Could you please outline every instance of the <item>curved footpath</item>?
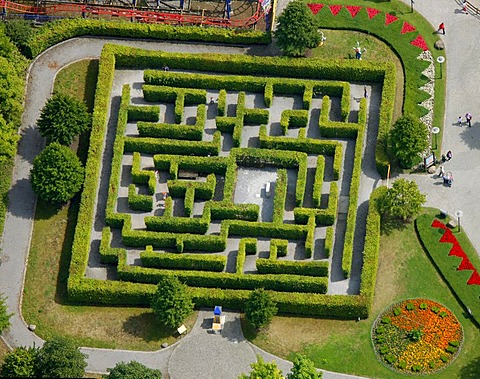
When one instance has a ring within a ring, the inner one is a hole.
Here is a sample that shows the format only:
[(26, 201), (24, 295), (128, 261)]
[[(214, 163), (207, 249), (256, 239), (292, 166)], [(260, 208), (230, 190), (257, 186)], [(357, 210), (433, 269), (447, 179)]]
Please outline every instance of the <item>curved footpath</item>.
[[(11, 329), (2, 336), (10, 346), (40, 346), (44, 342), (28, 329), (21, 315), (21, 297), (35, 209), (35, 199), (28, 180), (31, 163), (43, 146), (42, 140), (34, 127), (42, 107), (50, 95), (54, 78), (58, 69), (76, 60), (87, 58), (98, 58), (102, 47), (106, 42), (132, 45), (143, 48), (173, 51), (241, 53), (267, 55), (260, 46), (253, 48), (191, 44), (176, 44), (156, 42), (79, 38), (64, 42), (48, 50), (39, 57), (32, 66), (28, 80), (25, 109), (21, 130), (22, 135), (16, 159), (11, 190), (9, 194), (9, 205), (1, 247), (2, 251), (0, 267), (0, 291), (8, 297), (7, 304), (9, 311), (14, 313)], [(475, 232), (480, 225), (476, 215), (480, 213), (480, 202), (472, 201), (480, 184), (480, 167), (475, 160), (479, 157), (480, 135), (480, 93), (479, 85), (480, 75), (476, 67), (480, 56), (474, 31), (478, 30), (479, 20), (474, 16), (461, 13), (459, 5), (449, 0), (423, 0), (415, 4), (415, 10), (421, 13), (435, 26), (441, 22), (446, 24), (446, 34), (443, 38), (448, 49), (446, 110), (443, 149), (453, 151), (453, 159), (445, 165), (447, 171), (453, 171), (454, 183), (452, 188), (443, 187), (440, 182), (429, 175), (407, 175), (410, 179), (414, 178), (423, 192), (427, 193), (427, 205), (445, 209), (452, 214), (458, 209), (463, 210), (462, 225), (477, 249), (480, 245), (480, 234)], [(192, 378), (230, 377), (236, 378), (241, 372), (249, 372), (249, 363), (254, 361), (257, 353), (263, 355), (267, 361), (274, 359), (285, 374), (291, 368), (290, 363), (263, 351), (245, 341), (239, 327), (238, 314), (227, 312), (227, 324), (222, 335), (208, 334), (211, 312), (201, 311), (193, 330), (176, 344), (157, 352), (136, 352), (132, 351), (82, 348), (83, 352), (89, 354), (87, 370), (91, 372), (104, 372), (118, 362), (136, 360), (150, 367), (158, 368), (175, 379)], [(379, 183), (378, 176), (364, 164), (361, 183), (359, 205), (363, 204), (363, 199)], [(458, 116), (473, 113), (473, 128), (454, 126)], [(324, 379), (346, 378), (354, 376), (325, 372)], [(409, 5), (411, 0), (403, 0)]]
[[(33, 159), (43, 149), (43, 140), (35, 127), (40, 112), (51, 93), (54, 80), (57, 72), (66, 65), (81, 59), (98, 58), (105, 43), (113, 43), (133, 46), (141, 48), (177, 52), (189, 51), (193, 53), (212, 52), (238, 54), (267, 55), (268, 51), (262, 46), (245, 47), (223, 46), (131, 40), (90, 38), (84, 37), (66, 41), (49, 49), (40, 55), (31, 66), (29, 72), (24, 113), (20, 132), (22, 136), (18, 148), (9, 199), (9, 206), (1, 243), (0, 290), (7, 298), (8, 311), (13, 313), (9, 330), (2, 335), (10, 347), (25, 346), (42, 346), (44, 341), (29, 330), (21, 314), (21, 305), (23, 286), (35, 211), (35, 197), (29, 182), (29, 175)], [(249, 372), (250, 368), (249, 364), (256, 360), (256, 354), (260, 354), (268, 361), (275, 360), (284, 373), (290, 372), (291, 363), (274, 356), (256, 347), (245, 340), (241, 331), (239, 315), (235, 313), (227, 313), (227, 324), (223, 333), (219, 335), (207, 333), (211, 326), (211, 312), (201, 311), (193, 330), (176, 344), (160, 351), (150, 352), (86, 348), (81, 349), (88, 357), (87, 371), (104, 373), (118, 362), (135, 360), (153, 368), (157, 368), (172, 378), (179, 379), (223, 377), (221, 378), (235, 378), (243, 372)], [(325, 372), (324, 379), (356, 378), (348, 375)]]

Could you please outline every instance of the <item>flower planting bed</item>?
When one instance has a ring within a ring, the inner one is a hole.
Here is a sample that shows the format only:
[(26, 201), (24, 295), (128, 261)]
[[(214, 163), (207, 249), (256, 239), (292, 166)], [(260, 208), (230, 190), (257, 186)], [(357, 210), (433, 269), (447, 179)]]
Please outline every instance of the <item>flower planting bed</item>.
[(371, 336), (376, 355), (381, 362), (391, 369), (402, 373), (421, 374), (428, 374), (442, 370), (452, 362), (459, 353), (463, 340), (463, 331), (461, 325), (453, 313), (441, 304), (427, 299), (410, 299), (394, 304), (378, 316), (373, 325)]

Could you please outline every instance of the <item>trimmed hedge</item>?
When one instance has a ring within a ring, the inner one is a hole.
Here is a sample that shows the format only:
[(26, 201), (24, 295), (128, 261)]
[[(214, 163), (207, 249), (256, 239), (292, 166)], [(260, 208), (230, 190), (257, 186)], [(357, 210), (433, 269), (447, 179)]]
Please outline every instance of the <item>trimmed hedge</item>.
[(226, 257), (222, 255), (200, 254), (176, 254), (161, 252), (154, 252), (152, 246), (147, 246), (146, 251), (141, 251), (140, 256), (143, 267), (156, 268), (165, 268), (177, 270), (196, 270), (205, 271), (220, 272), (224, 270), (226, 263)]
[(168, 138), (184, 140), (201, 141), (203, 137), (203, 127), (200, 128), (195, 125), (177, 125), (173, 124), (161, 123), (141, 122), (140, 120), (137, 125), (139, 136), (142, 137)]
[(130, 184), (128, 188), (128, 203), (129, 207), (133, 210), (140, 211), (149, 212), (153, 210), (153, 197), (150, 195), (143, 195), (137, 194), (137, 192), (135, 184)]
[(139, 152), (134, 152), (132, 160), (132, 168), (131, 172), (132, 176), (132, 182), (136, 184), (147, 184), (149, 189), (149, 194), (151, 195), (155, 194), (157, 179), (154, 171), (150, 170), (143, 170), (139, 167), (141, 167), (141, 156)]
[(260, 259), (256, 259), (256, 267), (259, 274), (285, 274), (300, 275), (324, 277), (328, 276), (328, 271), (329, 263), (326, 261), (294, 261), (282, 260)]
[(283, 135), (287, 135), (287, 131), (289, 127), (295, 128), (306, 127), (308, 123), (308, 110), (283, 110), (281, 115), (280, 126), (281, 126)]
[(146, 121), (153, 122), (159, 122), (160, 107), (156, 105), (148, 106), (143, 106), (130, 105), (128, 108), (128, 122)]

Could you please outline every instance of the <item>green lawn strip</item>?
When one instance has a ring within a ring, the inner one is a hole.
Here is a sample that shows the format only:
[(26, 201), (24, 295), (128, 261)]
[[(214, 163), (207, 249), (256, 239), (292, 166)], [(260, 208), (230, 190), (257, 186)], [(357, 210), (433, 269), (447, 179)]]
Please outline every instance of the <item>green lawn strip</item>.
[[(335, 17), (331, 12), (328, 5), (357, 5), (348, 0), (339, 0), (313, 1), (305, 0), (306, 3), (321, 3), (326, 4), (316, 15), (320, 27), (330, 29), (348, 29), (360, 31), (374, 35), (392, 47), (402, 61), (405, 71), (404, 112), (420, 117), (426, 114), (427, 110), (417, 104), (428, 98), (427, 93), (418, 89), (426, 83), (426, 79), (421, 73), (429, 64), (416, 58), (423, 50), (409, 43), (419, 34), (424, 38), (435, 61), (439, 55), (445, 56), (445, 52), (434, 49), (435, 42), (440, 39), (436, 33), (436, 29), (422, 16), (416, 12), (410, 13), (410, 7), (398, 1), (381, 2), (371, 1), (364, 1), (360, 4), (365, 8), (369, 7), (378, 9), (396, 16), (398, 20), (385, 26), (385, 13), (379, 13), (370, 20), (365, 9), (361, 9), (354, 19), (344, 6)], [(435, 110), (433, 125), (443, 129), (445, 93), (446, 63), (444, 64), (442, 77), (440, 77), (440, 64), (435, 63), (436, 72), (435, 77)], [(416, 31), (400, 34), (404, 20), (415, 27)], [(437, 143), (437, 155), (439, 146), (441, 146), (442, 137), (440, 132)], [(368, 60), (368, 49), (363, 58)], [(327, 39), (325, 47), (327, 50), (329, 41)], [(353, 51), (352, 47), (348, 48)]]
[[(308, 324), (312, 333), (318, 333), (319, 343), (306, 343), (298, 350), (314, 361), (316, 367), (328, 370), (381, 379), (400, 378), (405, 376), (387, 369), (375, 357), (370, 336), (371, 327), (378, 314), (391, 304), (407, 298), (425, 297), (442, 303), (454, 313), (464, 328), (465, 341), (459, 356), (454, 362), (443, 371), (428, 376), (434, 378), (477, 378), (480, 367), (478, 348), (480, 341), (480, 333), (436, 270), (424, 252), (416, 236), (413, 223), (403, 227), (391, 229), (388, 234), (382, 233), (381, 240), (380, 261), (375, 292), (375, 298), (372, 316), (359, 322), (352, 321), (328, 320), (328, 329), (321, 328), (325, 321), (298, 317), (298, 329), (290, 327), (282, 333), (270, 336), (267, 331), (256, 334), (246, 331), (245, 335), (250, 341), (272, 353), (291, 359), (296, 350), (286, 354), (284, 347), (291, 346), (290, 340), (296, 337), (297, 333), (304, 333), (304, 325)], [(433, 217), (439, 211), (425, 208), (425, 212)], [(277, 322), (282, 322), (280, 317), (275, 317), (271, 327)]]
[[(67, 335), (73, 338), (79, 345), (103, 348), (116, 348), (140, 350), (157, 350), (163, 342), (173, 343), (172, 331), (161, 326), (155, 316), (149, 309), (139, 308), (129, 308), (78, 306), (68, 304), (66, 290), (71, 250), (79, 203), (78, 196), (67, 206), (60, 208), (38, 201), (36, 211), (33, 235), (25, 282), (22, 312), (27, 323), (37, 325), (36, 333), (43, 338), (49, 338), (60, 335)], [(61, 70), (57, 76), (55, 84), (55, 91), (73, 96), (91, 105), (94, 95), (99, 61), (84, 60), (74, 63)], [(78, 154), (85, 159), (88, 148), (88, 136), (84, 136), (78, 143)], [(193, 326), (194, 317), (187, 321), (187, 326)]]
[[(463, 260), (459, 257), (448, 255), (453, 243), (438, 242), (444, 233), (443, 229), (431, 227), (431, 223), (436, 217), (431, 215), (421, 215), (415, 221), (416, 229), (420, 240), (421, 240), (426, 252), (440, 272), (440, 274), (451, 288), (453, 292), (465, 306), (471, 309), (474, 318), (480, 326), (480, 286), (476, 285), (468, 285), (467, 282), (472, 274), (472, 270), (465, 270), (457, 271), (458, 264)], [(475, 250), (464, 233), (455, 233), (454, 235), (472, 264), (478, 270), (480, 270), (480, 260)]]

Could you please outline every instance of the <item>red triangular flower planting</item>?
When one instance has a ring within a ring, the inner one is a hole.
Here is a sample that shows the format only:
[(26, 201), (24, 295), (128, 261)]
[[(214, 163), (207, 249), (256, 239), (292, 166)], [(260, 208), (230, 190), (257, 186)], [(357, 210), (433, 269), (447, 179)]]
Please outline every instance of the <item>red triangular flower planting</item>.
[(324, 4), (316, 4), (309, 3), (311, 4), (307, 4), (307, 5), (310, 9), (315, 16), (322, 8), (323, 8)]
[(362, 7), (360, 6), (348, 5), (346, 6), (345, 6), (353, 18), (356, 16), (361, 9)]
[(395, 16), (388, 13), (386, 13), (385, 18), (385, 25), (388, 25), (397, 20), (398, 20), (398, 17)]
[(340, 11), (342, 9), (342, 5), (329, 5), (330, 10), (333, 15), (337, 15)]
[(465, 257), (457, 268), (458, 271), (465, 270), (475, 270), (474, 266), (472, 264), (469, 260), (468, 257)]
[(424, 51), (428, 50), (428, 47), (423, 37), (419, 34), (411, 43), (411, 44), (420, 48)]
[(369, 17), (369, 19), (371, 19), (377, 15), (377, 14), (381, 12), (380, 10), (373, 8), (371, 8), (367, 7), (366, 10)]
[(407, 22), (404, 22), (402, 27), (401, 34), (403, 34), (414, 31), (417, 29), (415, 27)]
[(450, 256), (454, 256), (459, 257), (463, 259), (465, 259), (467, 258), (462, 248), (458, 244), (454, 244), (454, 245), (451, 249), (448, 255)]
[(474, 270), (470, 278), (467, 283), (469, 285), (480, 285), (480, 276), (476, 270)]
[(440, 228), (446, 230), (447, 228), (445, 224), (444, 224), (440, 221), (438, 219), (434, 219), (434, 221), (433, 221), (431, 226), (435, 228)]
[(439, 242), (456, 243), (457, 243), (457, 241), (455, 237), (449, 229), (446, 229), (444, 234), (443, 235), (440, 239)]

